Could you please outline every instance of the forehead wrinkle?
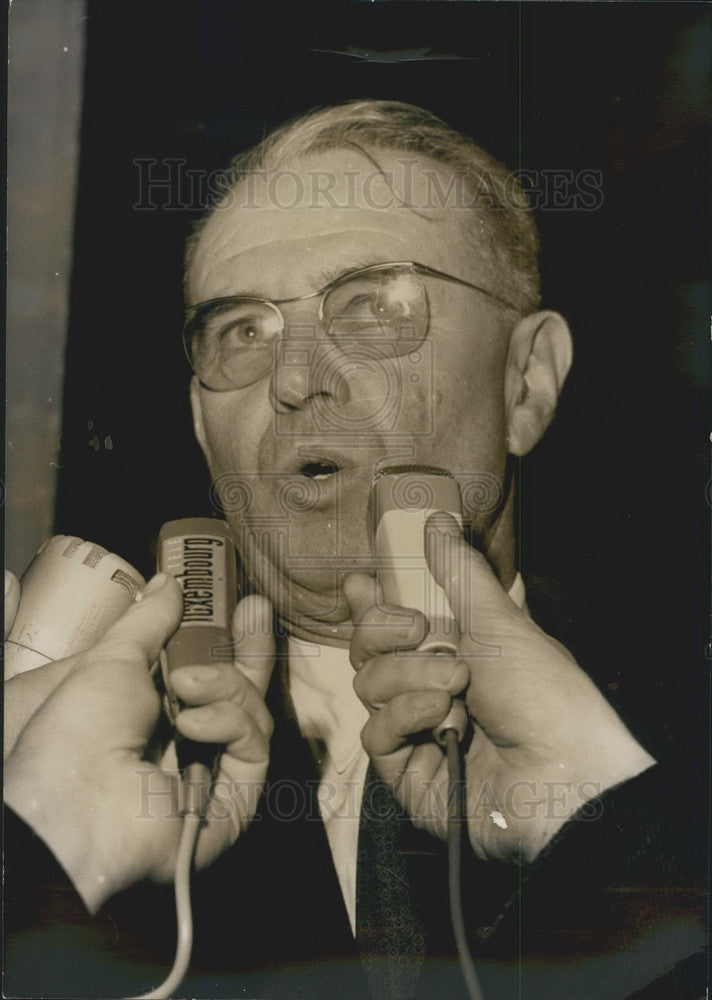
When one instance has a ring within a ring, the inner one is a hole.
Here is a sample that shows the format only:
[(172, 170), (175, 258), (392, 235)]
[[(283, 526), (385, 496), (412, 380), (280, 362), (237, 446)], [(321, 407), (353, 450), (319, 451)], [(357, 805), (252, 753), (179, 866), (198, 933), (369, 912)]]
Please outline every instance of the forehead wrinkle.
[[(222, 285), (231, 284), (233, 288), (222, 290), (232, 294), (242, 272), (248, 272), (251, 287), (257, 285), (267, 273), (260, 262), (268, 258), (271, 266), (273, 261), (284, 259), (280, 271), (290, 277), (291, 292), (279, 296), (284, 298), (319, 290), (344, 273), (374, 264), (398, 260), (410, 259), (410, 251), (402, 237), (396, 239), (393, 233), (370, 225), (367, 229), (351, 231), (332, 222), (325, 230), (264, 240), (234, 249), (229, 246), (240, 220), (234, 220), (234, 227), (213, 243), (209, 238), (196, 254), (190, 278), (199, 284), (212, 278)], [(338, 244), (329, 245), (328, 252), (323, 252), (324, 244), (319, 241), (337, 238)], [(264, 297), (274, 296), (276, 289), (264, 287)]]
[[(272, 268), (254, 270), (249, 254), (269, 257), (273, 249), (285, 257), (284, 247), (295, 241), (294, 263), (284, 264), (279, 270), (294, 275), (285, 288), (264, 288), (264, 295), (295, 296), (320, 289), (346, 271), (376, 263), (417, 259), (438, 269), (447, 270), (446, 258), (452, 250), (466, 255), (464, 279), (484, 280), (491, 267), (486, 241), (472, 239), (473, 234), (464, 223), (472, 220), (472, 213), (442, 208), (420, 212), (399, 198), (382, 166), (364, 150), (356, 146), (359, 158), (367, 159), (398, 203), (387, 211), (364, 207), (357, 213), (364, 227), (352, 228), (353, 215), (345, 206), (324, 206), (325, 212), (313, 212), (312, 207), (292, 209), (260, 208), (259, 212), (232, 212), (227, 204), (228, 217), (217, 208), (211, 226), (209, 222), (197, 247), (189, 280), (201, 284), (215, 275), (216, 282), (224, 286), (222, 294), (236, 290), (230, 273), (238, 274), (245, 258), (251, 275), (257, 276), (259, 281), (249, 280), (252, 287), (258, 285), (263, 274), (272, 273)], [(320, 240), (334, 236), (356, 244), (354, 248), (333, 246), (329, 253), (319, 253)], [(399, 230), (398, 215), (405, 221), (404, 207), (413, 221), (405, 234)], [(318, 151), (298, 158), (300, 167), (307, 167)], [(316, 241), (303, 252), (295, 245), (297, 241)], [(275, 238), (267, 237), (255, 215)], [(449, 267), (451, 273), (462, 273), (460, 268)], [(438, 222), (439, 226), (422, 226), (426, 222)], [(328, 260), (330, 266), (314, 270)], [(419, 235), (412, 226), (422, 227)]]
[(359, 144), (351, 140), (346, 140), (343, 145), (353, 147), (365, 157), (376, 169), (383, 179), (386, 185), (393, 195), (400, 206), (420, 218), (429, 223), (440, 220), (433, 217), (432, 212), (429, 216), (423, 212), (419, 212), (415, 207), (405, 202), (399, 195), (394, 186), (390, 181), (387, 173), (372, 154), (366, 149)]

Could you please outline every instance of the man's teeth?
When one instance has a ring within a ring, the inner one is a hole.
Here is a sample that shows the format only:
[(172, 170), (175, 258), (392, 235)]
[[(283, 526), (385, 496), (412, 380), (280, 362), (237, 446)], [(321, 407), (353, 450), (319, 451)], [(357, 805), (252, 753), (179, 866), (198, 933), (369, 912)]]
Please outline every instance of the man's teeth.
[(334, 463), (323, 461), (313, 461), (305, 464), (301, 470), (301, 474), (314, 479), (322, 479), (339, 471), (339, 466)]

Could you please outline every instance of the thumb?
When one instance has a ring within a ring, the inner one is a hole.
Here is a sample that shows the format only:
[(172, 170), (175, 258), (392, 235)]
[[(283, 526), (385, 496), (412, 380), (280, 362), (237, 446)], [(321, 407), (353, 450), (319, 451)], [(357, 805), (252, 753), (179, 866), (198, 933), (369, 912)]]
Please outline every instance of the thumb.
[(485, 557), (467, 543), (457, 522), (453, 516), (444, 512), (436, 512), (429, 517), (426, 523), (425, 534), (426, 560), (434, 578), (444, 591), (461, 629), (472, 630), (475, 616), (480, 623), (483, 618), (511, 611), (511, 602)]
[(234, 655), (235, 660), (243, 674), (249, 679), (264, 697), (268, 688), (275, 661), (275, 647), (272, 605), (267, 598), (255, 594), (246, 597), (239, 601), (233, 616), (232, 628)]
[(376, 576), (362, 572), (354, 572), (345, 577), (342, 587), (344, 596), (349, 606), (352, 623), (356, 624), (361, 621), (367, 611), (373, 606), (381, 607), (384, 603), (382, 590)]
[[(48, 729), (59, 746), (59, 733), (71, 733), (74, 740), (86, 738), (87, 733), (107, 739), (118, 725), (120, 729), (125, 716), (131, 719), (131, 729), (142, 730), (154, 722), (156, 694), (147, 669), (157, 658), (161, 648), (179, 624), (183, 605), (181, 589), (174, 578), (161, 574), (150, 582), (137, 600), (92, 648), (15, 678), (17, 685), (12, 688), (13, 701), (17, 700), (17, 717), (27, 723), (13, 733), (17, 741), (32, 726), (36, 733)], [(32, 713), (31, 698), (42, 698), (41, 702)], [(106, 725), (97, 728), (95, 718), (104, 718)]]
[(160, 572), (151, 579), (143, 591), (139, 593), (134, 604), (107, 631), (93, 649), (98, 654), (106, 652), (109, 658), (114, 659), (126, 652), (139, 659), (144, 666), (150, 667), (158, 656), (162, 648), (180, 624), (183, 608), (183, 598), (180, 586), (172, 576)]
[(4, 691), (4, 702), (5, 706), (3, 734), (4, 758), (12, 751), (20, 734), (33, 714), (49, 697), (78, 660), (73, 656), (60, 661), (47, 663), (32, 670), (20, 673), (5, 682)]
[[(104, 662), (108, 657), (114, 658), (117, 648), (126, 643), (127, 635), (133, 641), (139, 640), (139, 658), (142, 664), (150, 665), (157, 658), (159, 650), (180, 619), (182, 600), (179, 588), (174, 583), (158, 598), (161, 580), (157, 579), (155, 590), (152, 581), (139, 596), (140, 598), (105, 635), (93, 648), (101, 653), (95, 662)], [(49, 662), (32, 670), (18, 674), (5, 682), (4, 698), (5, 704), (5, 721), (3, 737), (5, 758), (12, 751), (19, 736), (31, 718), (75, 668), (81, 668), (91, 650), (87, 650), (59, 660)]]

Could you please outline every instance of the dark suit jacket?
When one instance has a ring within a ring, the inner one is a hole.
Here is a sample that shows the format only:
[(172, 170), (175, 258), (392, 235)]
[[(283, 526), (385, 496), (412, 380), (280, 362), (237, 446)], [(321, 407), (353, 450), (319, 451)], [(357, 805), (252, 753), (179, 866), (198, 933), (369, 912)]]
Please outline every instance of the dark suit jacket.
[[(696, 999), (705, 994), (705, 975), (699, 952), (704, 942), (703, 885), (699, 835), (704, 823), (687, 759), (653, 747), (662, 762), (638, 778), (604, 794), (569, 822), (532, 866), (481, 863), (468, 853), (463, 872), (465, 915), (485, 1000), (622, 1000), (629, 997)], [(194, 880), (195, 941), (191, 970), (178, 995), (188, 997), (244, 997), (271, 1000), (366, 1000), (370, 995), (348, 921), (316, 799), (318, 776), (308, 747), (295, 728), (276, 673), (269, 700), (276, 720), (267, 785), (256, 819), (241, 840)], [(16, 816), (6, 818), (6, 918), (5, 995), (23, 997), (107, 997), (132, 995), (155, 987), (167, 974), (175, 946), (175, 920), (171, 888), (140, 885), (114, 898), (95, 919), (89, 918), (66, 876), (44, 845)], [(447, 902), (447, 859), (443, 844), (403, 822), (402, 841), (417, 902), (427, 921), (427, 955), (416, 994), (418, 999), (466, 997), (452, 938)], [(636, 721), (624, 694), (618, 707), (636, 731)], [(566, 635), (566, 615), (555, 613), (566, 644), (580, 654)], [(657, 717), (647, 698), (645, 718), (657, 727)], [(547, 629), (546, 614), (533, 608), (535, 618)], [(619, 676), (608, 656), (605, 676)]]

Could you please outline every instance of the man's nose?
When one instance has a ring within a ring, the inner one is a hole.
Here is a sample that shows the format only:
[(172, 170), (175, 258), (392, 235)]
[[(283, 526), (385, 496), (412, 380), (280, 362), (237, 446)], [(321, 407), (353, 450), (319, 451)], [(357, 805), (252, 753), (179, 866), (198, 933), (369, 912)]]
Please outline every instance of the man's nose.
[(351, 397), (346, 359), (316, 326), (293, 324), (287, 328), (285, 335), (276, 346), (275, 358), (269, 390), (271, 403), (275, 411), (282, 414), (301, 409), (313, 403), (321, 401), (338, 409), (348, 403)]

